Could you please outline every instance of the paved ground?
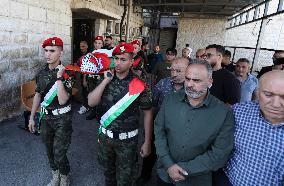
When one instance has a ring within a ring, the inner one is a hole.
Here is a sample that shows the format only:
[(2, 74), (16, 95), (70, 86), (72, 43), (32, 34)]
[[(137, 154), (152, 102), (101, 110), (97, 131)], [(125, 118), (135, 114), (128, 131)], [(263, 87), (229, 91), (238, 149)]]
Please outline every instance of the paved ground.
[[(51, 177), (51, 174), (47, 160), (44, 147), (41, 141), (41, 137), (29, 133), (16, 127), (19, 125), (24, 125), (24, 121), (23, 117), (17, 117), (7, 121), (0, 122), (0, 186), (42, 186), (47, 185)], [(85, 120), (85, 115), (80, 115), (74, 112), (73, 119), (73, 127), (74, 131), (72, 137), (72, 141), (68, 155), (70, 161), (71, 167), (72, 186), (104, 186), (104, 177), (96, 160), (96, 140), (98, 124), (95, 119), (90, 121)], [(155, 185), (153, 180), (147, 185)], [(78, 109), (78, 104), (74, 106)]]

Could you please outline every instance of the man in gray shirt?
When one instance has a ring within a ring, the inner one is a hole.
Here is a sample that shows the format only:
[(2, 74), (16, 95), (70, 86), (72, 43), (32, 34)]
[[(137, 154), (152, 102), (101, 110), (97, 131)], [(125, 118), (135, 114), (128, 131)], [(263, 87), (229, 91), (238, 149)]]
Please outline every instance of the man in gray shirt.
[(208, 90), (212, 83), (212, 68), (205, 60), (193, 60), (187, 68), (185, 77), (184, 90), (178, 92), (170, 95), (164, 101), (155, 121), (155, 143), (158, 157), (157, 170), (159, 178), (157, 185), (183, 185), (208, 186), (212, 186), (212, 171), (219, 169), (226, 163), (233, 147), (234, 120), (231, 109), (226, 105), (210, 94)]

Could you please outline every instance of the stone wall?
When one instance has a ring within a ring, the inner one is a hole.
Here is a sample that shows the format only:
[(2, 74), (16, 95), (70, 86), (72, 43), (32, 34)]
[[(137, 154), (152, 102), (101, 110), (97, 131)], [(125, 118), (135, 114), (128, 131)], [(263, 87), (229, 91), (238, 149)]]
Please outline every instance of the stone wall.
[(185, 44), (189, 44), (193, 51), (191, 55), (193, 57), (195, 57), (195, 53), (197, 49), (201, 48), (205, 48), (207, 45), (212, 44), (224, 44), (225, 38), (225, 26), (226, 20), (224, 19), (207, 19), (181, 18), (179, 21), (178, 30), (177, 35), (176, 48), (178, 52), (178, 56), (181, 56), (181, 52), (184, 47), (185, 49)]
[[(107, 1), (99, 0), (74, 0), (71, 4), (71, 9), (77, 9), (82, 8), (91, 10), (98, 13), (102, 15), (108, 16), (110, 18), (101, 18), (98, 16), (95, 21), (94, 36), (109, 34), (113, 36), (113, 39), (116, 44), (120, 39), (119, 36), (119, 33), (115, 34), (115, 27), (116, 23), (120, 24), (124, 9), (124, 7), (120, 5), (119, 4), (119, 0), (111, 0)], [(144, 21), (141, 13), (136, 13), (143, 11), (139, 8), (141, 7), (136, 7), (130, 6), (129, 32), (127, 33), (133, 33), (133, 29), (135, 33), (144, 25)], [(132, 40), (142, 38), (140, 38), (141, 34), (130, 34), (127, 40), (131, 41)], [(107, 21), (111, 21), (111, 32), (107, 33), (106, 34)], [(128, 11), (127, 13), (123, 24), (125, 25), (127, 22), (127, 17)], [(126, 40), (124, 36), (123, 38), (125, 40)]]
[[(256, 47), (259, 30), (261, 25), (261, 21), (254, 22), (227, 30), (226, 33), (225, 45), (229, 46), (248, 47)], [(261, 48), (264, 48), (278, 50), (284, 50), (284, 13), (268, 18), (270, 19), (265, 26), (265, 30), (263, 34), (263, 38), (261, 42)], [(273, 52), (262, 50), (260, 52), (259, 59), (254, 62), (253, 71), (259, 71), (263, 66), (267, 66), (272, 64), (272, 59)], [(235, 61), (240, 58), (243, 57), (247, 58), (252, 61), (254, 54), (254, 50), (246, 49), (236, 49)], [(233, 51), (232, 49), (229, 50)]]
[(9, 118), (20, 113), (22, 109), (20, 99), (20, 85), (23, 83), (33, 79), (38, 70), (44, 65), (43, 52), (40, 45), (45, 38), (56, 35), (62, 37), (64, 42), (65, 57), (63, 58), (63, 62), (68, 62), (71, 58), (71, 52), (70, 54), (71, 45), (70, 28), (72, 24), (71, 12), (68, 1), (54, 0), (1, 0), (1, 4), (3, 5), (0, 10), (0, 121), (6, 118)]

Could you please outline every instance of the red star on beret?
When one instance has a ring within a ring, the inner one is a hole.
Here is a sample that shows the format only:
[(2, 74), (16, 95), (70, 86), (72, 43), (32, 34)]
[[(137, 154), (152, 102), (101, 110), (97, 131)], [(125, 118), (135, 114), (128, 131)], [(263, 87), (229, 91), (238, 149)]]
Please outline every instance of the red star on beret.
[(48, 38), (45, 40), (44, 41), (42, 45), (42, 48), (45, 48), (47, 46), (62, 46), (63, 48), (63, 42), (61, 38), (57, 37), (50, 37), (52, 38)]
[(140, 41), (139, 40), (135, 40), (131, 42), (132, 46), (134, 44), (136, 44), (140, 46)]
[(120, 55), (126, 53), (132, 53), (134, 49), (133, 45), (130, 43), (120, 43), (120, 44), (116, 46), (112, 53), (113, 57), (115, 55)]

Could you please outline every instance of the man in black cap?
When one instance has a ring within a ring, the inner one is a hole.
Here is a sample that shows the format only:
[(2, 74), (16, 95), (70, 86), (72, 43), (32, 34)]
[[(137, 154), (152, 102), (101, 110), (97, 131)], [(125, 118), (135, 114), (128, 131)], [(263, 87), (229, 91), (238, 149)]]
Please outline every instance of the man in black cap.
[[(272, 56), (273, 64), (274, 65), (264, 67), (261, 69), (257, 77), (258, 78), (260, 78), (264, 73), (274, 70), (283, 70), (283, 65), (284, 51), (282, 50), (276, 50), (274, 53), (273, 58)], [(283, 59), (278, 60), (277, 59), (281, 58)]]

